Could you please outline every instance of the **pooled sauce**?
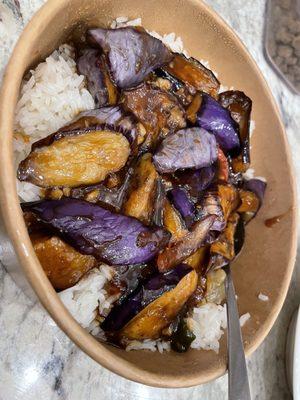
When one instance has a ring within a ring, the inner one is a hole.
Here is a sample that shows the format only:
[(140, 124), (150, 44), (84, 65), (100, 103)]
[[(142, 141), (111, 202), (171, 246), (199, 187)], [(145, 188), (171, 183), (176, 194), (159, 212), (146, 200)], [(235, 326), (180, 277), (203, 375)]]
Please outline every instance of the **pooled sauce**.
[(285, 213), (277, 216), (275, 216), (273, 217), (265, 220), (265, 226), (269, 228), (273, 227), (276, 224), (280, 222), (282, 218), (287, 214)]

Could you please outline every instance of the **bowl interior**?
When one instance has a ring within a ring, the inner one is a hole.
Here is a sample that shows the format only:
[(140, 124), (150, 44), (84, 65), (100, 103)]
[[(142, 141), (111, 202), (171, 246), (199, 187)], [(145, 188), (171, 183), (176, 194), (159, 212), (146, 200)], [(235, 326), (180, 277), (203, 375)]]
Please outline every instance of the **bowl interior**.
[[(188, 386), (202, 383), (221, 375), (226, 370), (226, 335), (222, 340), (219, 354), (209, 351), (192, 350), (183, 355), (174, 353), (127, 352), (108, 346), (100, 344), (84, 331), (77, 324), (64, 309), (45, 276), (33, 252), (22, 218), (14, 186), (11, 144), (13, 112), (22, 76), (27, 69), (43, 59), (62, 43), (71, 39), (78, 41), (87, 27), (106, 26), (116, 17), (125, 16), (132, 18), (141, 17), (144, 27), (163, 33), (175, 32), (181, 37), (189, 54), (201, 60), (208, 60), (212, 69), (218, 73), (221, 84), (244, 91), (254, 101), (252, 118), (255, 122), (255, 129), (252, 138), (252, 165), (256, 175), (265, 177), (268, 183), (264, 205), (255, 220), (247, 226), (245, 246), (242, 253), (232, 266), (240, 314), (249, 312), (252, 316), (243, 329), (246, 354), (251, 353), (268, 333), (283, 303), (291, 276), (295, 252), (295, 195), (289, 155), (284, 131), (274, 102), (256, 66), (241, 43), (221, 19), (199, 1), (193, 0), (147, 0), (143, 1), (123, 0), (93, 0), (88, 2), (79, 0), (50, 0), (30, 23), (20, 40), (8, 67), (2, 93), (3, 105), (1, 117), (1, 163), (2, 209), (6, 218), (6, 225), (28, 278), (43, 304), (57, 322), (78, 345), (102, 365), (128, 378), (144, 383), (157, 386), (174, 387)], [(284, 214), (281, 220), (270, 229), (263, 222), (268, 218)], [(260, 292), (269, 295), (269, 302), (261, 302), (256, 298)], [(4, 164), (8, 167), (4, 176)], [(17, 220), (17, 233), (14, 228)]]

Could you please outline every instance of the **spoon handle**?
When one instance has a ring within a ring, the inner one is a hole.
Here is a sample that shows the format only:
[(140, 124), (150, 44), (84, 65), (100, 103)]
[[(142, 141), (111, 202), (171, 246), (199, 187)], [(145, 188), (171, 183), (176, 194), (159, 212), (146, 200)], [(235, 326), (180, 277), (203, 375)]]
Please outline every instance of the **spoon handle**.
[(228, 376), (229, 396), (229, 400), (251, 400), (250, 390), (249, 385), (246, 362), (241, 333), (237, 304), (235, 295), (235, 291), (230, 269), (230, 266), (226, 266), (224, 269), (227, 275), (225, 285), (226, 289), (227, 305), (228, 336)]

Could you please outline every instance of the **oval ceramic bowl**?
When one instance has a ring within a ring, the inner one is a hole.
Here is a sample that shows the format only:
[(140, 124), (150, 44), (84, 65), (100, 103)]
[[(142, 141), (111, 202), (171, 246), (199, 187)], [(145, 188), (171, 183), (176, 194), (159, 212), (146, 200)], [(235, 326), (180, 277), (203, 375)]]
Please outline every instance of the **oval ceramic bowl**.
[[(250, 312), (251, 318), (242, 330), (247, 355), (251, 354), (259, 345), (268, 333), (276, 318), (285, 298), (293, 269), (296, 245), (295, 188), (289, 152), (284, 130), (273, 98), (256, 65), (238, 38), (214, 12), (198, 0), (140, 0), (95, 0), (91, 1), (73, 0), (51, 0), (35, 15), (19, 39), (6, 71), (1, 94), (0, 123), (0, 173), (2, 213), (8, 235), (12, 244), (7, 246), (8, 253), (14, 248), (21, 265), (21, 270), (45, 308), (65, 333), (84, 351), (101, 365), (129, 379), (150, 385), (162, 387), (184, 387), (203, 383), (222, 375), (226, 369), (226, 338), (223, 337), (219, 354), (209, 351), (192, 350), (184, 354), (171, 353), (128, 352), (99, 343), (77, 324), (62, 304), (45, 275), (34, 253), (22, 216), (16, 191), (12, 149), (13, 116), (22, 77), (27, 70), (43, 59), (62, 43), (72, 38), (79, 37), (88, 26), (107, 26), (114, 18), (125, 15), (131, 18), (141, 17), (145, 28), (163, 33), (175, 32), (182, 37), (187, 51), (198, 59), (209, 60), (212, 69), (216, 71), (223, 85), (232, 86), (246, 92), (253, 100), (253, 118), (255, 122), (255, 130), (252, 140), (252, 165), (257, 175), (263, 176), (269, 181), (265, 202), (256, 219), (247, 226), (246, 243), (241, 255), (232, 267), (235, 281), (240, 313)], [(279, 215), (284, 215), (272, 228), (265, 227), (264, 220)], [(261, 292), (269, 296), (269, 302), (261, 302), (256, 297)], [(15, 272), (15, 276), (20, 278), (20, 272)]]

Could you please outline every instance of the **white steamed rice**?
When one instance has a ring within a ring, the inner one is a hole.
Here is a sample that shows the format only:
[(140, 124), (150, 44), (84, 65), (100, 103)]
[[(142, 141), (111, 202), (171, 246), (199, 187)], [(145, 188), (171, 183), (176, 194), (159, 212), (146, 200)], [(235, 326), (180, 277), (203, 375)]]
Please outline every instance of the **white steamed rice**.
[(258, 298), (260, 300), (265, 302), (269, 301), (269, 297), (266, 295), (262, 293), (259, 293)]
[[(74, 58), (74, 49), (71, 45), (63, 44), (33, 70), (31, 70), (28, 77), (24, 80), (16, 110), (14, 147), (16, 167), (28, 154), (32, 143), (54, 132), (74, 118), (81, 111), (93, 109), (95, 105), (92, 96), (85, 87), (84, 77), (77, 74), (76, 65)], [(74, 286), (59, 293), (60, 298), (76, 320), (90, 332), (101, 339), (105, 339), (104, 332), (100, 329), (99, 314), (103, 317), (107, 315), (118, 296), (108, 296), (105, 286), (112, 279), (114, 272), (113, 268), (103, 264), (89, 272)], [(186, 321), (196, 337), (192, 344), (191, 348), (219, 351), (219, 341), (226, 328), (226, 306), (209, 302), (201, 306), (193, 309), (190, 313)], [(126, 351), (142, 349), (161, 352), (170, 350), (170, 343), (166, 341), (149, 339), (142, 341), (134, 340), (127, 343)], [(161, 35), (156, 32), (150, 31), (151, 35), (163, 41), (172, 51), (189, 55), (185, 52), (182, 40), (173, 33)], [(20, 198), (25, 201), (31, 201), (39, 198), (40, 189), (36, 186), (26, 182), (17, 182), (17, 187)], [(141, 18), (130, 20), (126, 17), (120, 17), (111, 23), (112, 29), (124, 26), (138, 26), (142, 24)], [(249, 312), (241, 317), (241, 326), (250, 318)], [(204, 60), (200, 61), (209, 68), (209, 63)], [(251, 130), (255, 127), (252, 121)], [(250, 169), (248, 174), (252, 176)]]
[(187, 318), (187, 322), (188, 326), (192, 331), (196, 337), (192, 343), (191, 348), (208, 350), (212, 350), (218, 353), (219, 351), (219, 341), (222, 336), (227, 325), (226, 309), (226, 305), (218, 305), (214, 303), (208, 303), (200, 307), (194, 308), (190, 317)]
[(250, 313), (246, 313), (239, 317), (240, 326), (243, 327), (246, 323), (251, 317)]
[(74, 286), (59, 293), (61, 299), (72, 315), (82, 327), (92, 330), (95, 328), (95, 323), (93, 323), (98, 313), (103, 316), (106, 316), (110, 310), (114, 301), (116, 300), (116, 296), (108, 296), (105, 286), (114, 276), (114, 269), (102, 263), (99, 268), (95, 268), (90, 271)]

